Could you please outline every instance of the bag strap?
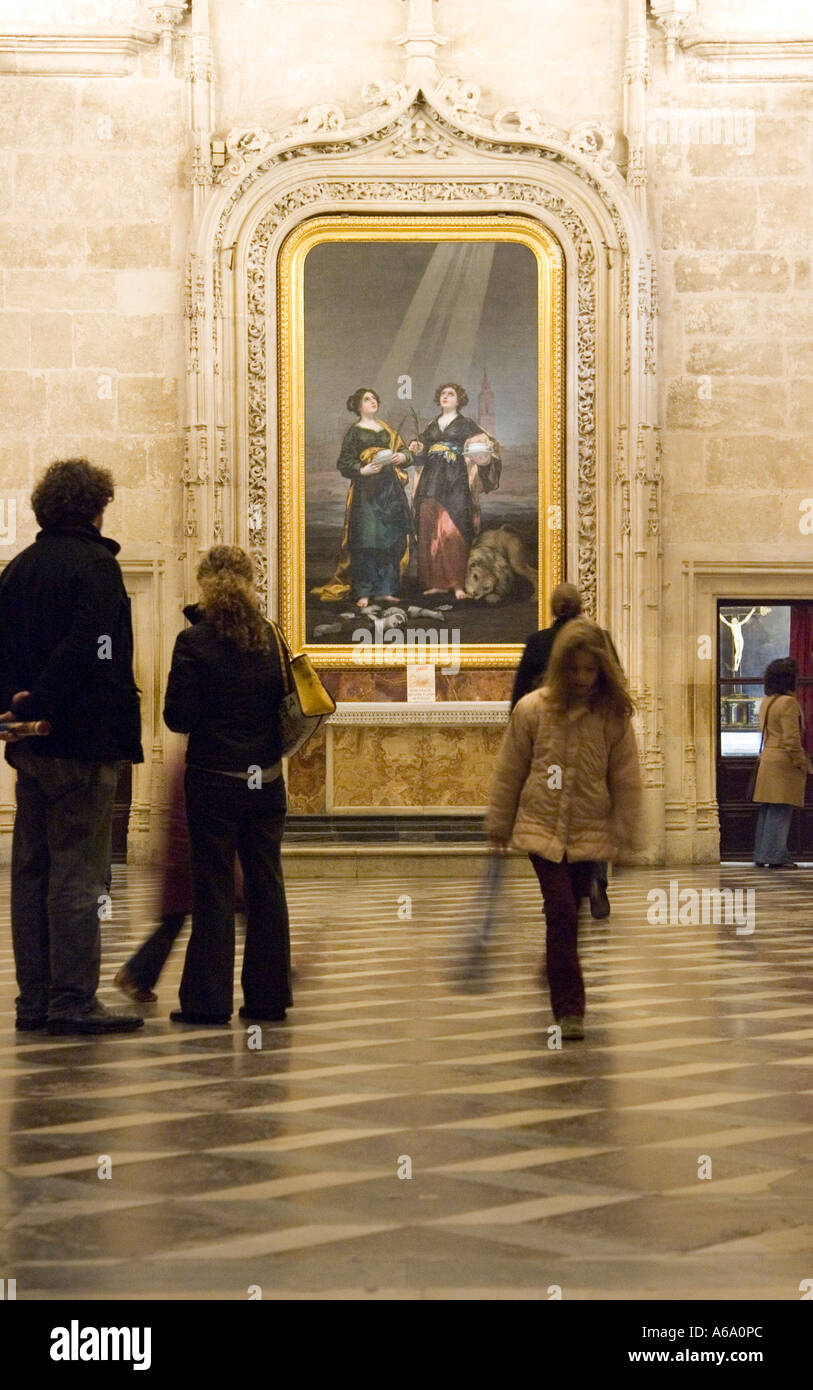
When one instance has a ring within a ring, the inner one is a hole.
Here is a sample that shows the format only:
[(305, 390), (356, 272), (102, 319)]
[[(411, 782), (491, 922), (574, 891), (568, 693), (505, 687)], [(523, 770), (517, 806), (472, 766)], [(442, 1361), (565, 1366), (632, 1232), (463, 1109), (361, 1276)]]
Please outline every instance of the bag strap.
[(778, 696), (774, 695), (768, 705), (765, 712), (765, 716), (762, 727), (762, 734), (759, 753), (758, 756), (761, 756), (763, 748), (769, 713), (773, 703)]
[(292, 659), (287, 640), (282, 632), (272, 620), (270, 625), (274, 634), (279, 654), (286, 697), (290, 694), (293, 687), (290, 665)]

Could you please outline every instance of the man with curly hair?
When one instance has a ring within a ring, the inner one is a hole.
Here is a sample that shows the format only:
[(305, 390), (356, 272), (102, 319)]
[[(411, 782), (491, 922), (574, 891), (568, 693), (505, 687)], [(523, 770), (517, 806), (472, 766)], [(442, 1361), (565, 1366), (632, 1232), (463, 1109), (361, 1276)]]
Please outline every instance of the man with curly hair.
[(7, 760), (17, 771), (11, 895), (12, 932), (18, 987), (16, 1028), (25, 1031), (44, 1030), (53, 1035), (131, 1032), (144, 1024), (138, 1016), (108, 1010), (96, 999), (101, 957), (100, 912), (107, 872), (113, 803), (121, 761), (142, 762), (139, 696), (133, 673), (133, 643), (130, 607), (116, 555), (120, 545), (100, 534), (104, 511), (114, 494), (112, 475), (83, 458), (52, 463), (33, 490), (31, 504), (41, 529), (34, 542), (12, 560), (0, 577), (0, 710), (0, 720), (46, 720), (52, 728), (48, 737), (24, 740), (5, 734)]

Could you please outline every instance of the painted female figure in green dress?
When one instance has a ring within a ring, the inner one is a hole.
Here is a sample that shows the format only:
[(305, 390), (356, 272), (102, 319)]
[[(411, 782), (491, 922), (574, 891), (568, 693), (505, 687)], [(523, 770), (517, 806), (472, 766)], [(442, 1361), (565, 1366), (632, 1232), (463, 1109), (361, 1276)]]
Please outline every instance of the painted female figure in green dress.
[(347, 408), (357, 419), (344, 436), (337, 465), (339, 472), (350, 481), (339, 560), (334, 576), (327, 584), (314, 591), (324, 601), (345, 598), (350, 592), (357, 608), (364, 609), (373, 597), (398, 602), (401, 577), (409, 562), (409, 541), (412, 530), (411, 511), (404, 492), (409, 477), (403, 467), (410, 460), (400, 436), (376, 417), (381, 402), (376, 392), (369, 388), (360, 388), (348, 398)]

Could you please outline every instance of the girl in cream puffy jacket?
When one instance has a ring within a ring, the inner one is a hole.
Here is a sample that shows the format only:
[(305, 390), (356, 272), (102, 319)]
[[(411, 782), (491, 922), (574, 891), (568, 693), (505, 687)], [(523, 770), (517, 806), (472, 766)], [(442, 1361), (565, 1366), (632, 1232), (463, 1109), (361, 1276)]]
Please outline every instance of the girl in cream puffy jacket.
[(554, 644), (545, 686), (522, 698), (515, 707), (499, 753), (491, 789), (485, 828), (496, 852), (510, 844), (529, 853), (542, 890), (546, 923), (546, 964), (554, 1016), (565, 1038), (583, 1038), (584, 986), (577, 951), (578, 904), (589, 892), (593, 860), (615, 860), (622, 849), (634, 846), (637, 838), (640, 798), (640, 776), (637, 748), (631, 721), (633, 707), (620, 669), (610, 654), (600, 627), (583, 617), (564, 625)]

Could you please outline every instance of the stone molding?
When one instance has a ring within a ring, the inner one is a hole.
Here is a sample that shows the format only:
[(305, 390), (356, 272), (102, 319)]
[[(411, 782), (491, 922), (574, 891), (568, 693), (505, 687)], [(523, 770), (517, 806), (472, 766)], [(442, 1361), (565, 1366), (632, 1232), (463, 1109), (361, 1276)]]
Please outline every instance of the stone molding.
[(129, 29), (118, 32), (87, 29), (61, 33), (0, 34), (0, 75), (65, 76), (127, 76), (134, 72), (142, 51), (157, 43), (160, 35), (149, 30)]
[(693, 76), (700, 80), (737, 82), (813, 82), (813, 38), (733, 37), (692, 31), (679, 39), (681, 49), (692, 62)]

